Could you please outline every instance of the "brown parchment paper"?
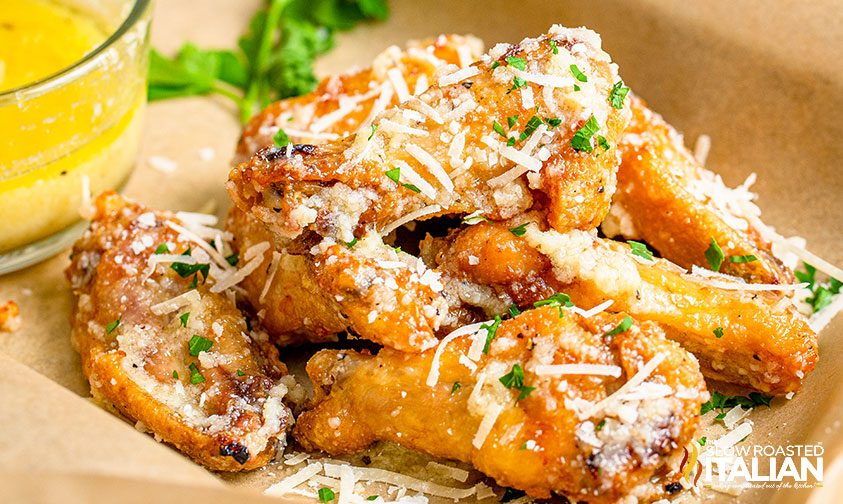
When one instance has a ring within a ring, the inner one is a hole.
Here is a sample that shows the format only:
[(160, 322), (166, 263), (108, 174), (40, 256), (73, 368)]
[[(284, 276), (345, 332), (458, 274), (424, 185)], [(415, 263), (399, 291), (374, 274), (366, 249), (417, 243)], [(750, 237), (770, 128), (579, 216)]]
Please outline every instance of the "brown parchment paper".
[[(843, 264), (843, 205), (838, 204), (843, 184), (840, 172), (843, 147), (843, 7), (838, 0), (741, 2), (725, 0), (682, 2), (668, 0), (584, 1), (497, 1), (393, 0), (389, 22), (366, 26), (339, 37), (337, 49), (318, 63), (322, 74), (367, 62), (388, 45), (443, 32), (474, 33), (490, 45), (544, 32), (550, 24), (585, 25), (599, 32), (626, 82), (686, 135), (689, 145), (703, 132), (714, 141), (708, 164), (733, 186), (753, 171), (760, 175), (756, 186), (765, 220), (785, 235), (798, 234), (807, 238), (810, 249), (836, 264)], [(257, 495), (273, 478), (266, 472), (229, 478), (225, 482), (90, 402), (78, 359), (69, 342), (70, 293), (61, 273), (67, 261), (66, 252), (40, 265), (0, 278), (0, 301), (13, 298), (21, 307), (24, 324), (20, 331), (0, 336), (0, 502), (183, 502), (200, 498), (202, 502), (280, 502)], [(153, 104), (148, 109), (142, 154), (124, 193), (154, 206), (176, 210), (211, 211), (222, 216), (228, 204), (223, 185), (240, 126), (227, 103), (207, 98), (192, 98)], [(822, 444), (825, 448), (825, 487), (811, 490), (751, 490), (735, 498), (706, 492), (702, 499), (715, 502), (843, 502), (843, 400), (843, 316), (821, 334), (820, 363), (793, 400), (776, 400), (772, 409), (758, 408), (751, 414), (755, 427), (750, 442), (780, 444)], [(232, 47), (260, 0), (157, 0), (152, 43), (164, 52), (173, 52), (187, 39), (203, 46)], [(151, 169), (144, 160), (153, 155), (165, 156), (179, 163), (175, 173), (165, 174)], [(202, 161), (199, 150), (213, 147), (215, 158)]]

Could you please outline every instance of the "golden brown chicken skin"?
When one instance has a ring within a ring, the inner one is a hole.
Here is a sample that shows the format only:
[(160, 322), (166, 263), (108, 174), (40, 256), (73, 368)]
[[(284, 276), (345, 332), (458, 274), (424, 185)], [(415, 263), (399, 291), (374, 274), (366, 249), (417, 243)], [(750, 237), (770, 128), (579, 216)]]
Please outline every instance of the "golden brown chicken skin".
[(750, 282), (778, 284), (794, 282), (793, 273), (771, 253), (770, 244), (764, 241), (748, 220), (722, 200), (728, 191), (714, 174), (704, 168), (686, 148), (680, 135), (657, 114), (651, 111), (640, 98), (631, 97), (632, 121), (621, 139), (622, 162), (618, 172), (618, 189), (613, 198), (613, 212), (628, 222), (612, 226), (617, 230), (610, 234), (619, 233), (630, 239), (641, 239), (648, 243), (664, 257), (685, 268), (696, 266), (710, 268), (705, 253), (714, 238), (726, 257), (720, 268), (721, 272), (743, 278)]
[[(587, 319), (552, 306), (529, 311), (499, 325), (486, 353), (473, 362), (471, 346), (486, 339), (485, 333), (445, 339), (438, 349), (412, 355), (383, 348), (376, 357), (349, 351), (325, 350), (312, 357), (307, 369), (316, 391), (311, 409), (301, 415), (293, 433), (307, 449), (319, 449), (334, 455), (358, 451), (377, 440), (386, 440), (443, 458), (468, 462), (504, 486), (521, 489), (536, 497), (549, 497), (552, 492), (595, 503), (613, 502), (654, 478), (667, 478), (669, 463), (682, 455), (698, 424), (700, 404), (709, 398), (695, 359), (649, 323), (633, 324), (625, 331), (617, 329), (625, 316), (603, 314)], [(439, 368), (434, 381), (430, 379), (434, 361)]]
[[(587, 30), (555, 27), (546, 35), (510, 46), (500, 45), (468, 69), (447, 68), (437, 73), (429, 90), (379, 114), (372, 125), (347, 139), (317, 146), (303, 145), (263, 149), (230, 172), (228, 191), (235, 205), (266, 224), (279, 240), (292, 240), (309, 233), (347, 243), (371, 229), (384, 235), (405, 221), (441, 215), (480, 212), (492, 219), (507, 219), (528, 209), (534, 205), (533, 190), (547, 200), (548, 220), (554, 229), (594, 228), (606, 214), (615, 185), (615, 173), (618, 163), (617, 148), (606, 152), (597, 143), (614, 145), (628, 122), (628, 106), (613, 108), (608, 99), (618, 78), (615, 67), (600, 48), (598, 36)], [(571, 71), (572, 64), (587, 75), (587, 82), (577, 81)], [(598, 132), (586, 133), (595, 124)], [(578, 131), (580, 141), (571, 142)]]
[(342, 138), (370, 123), (376, 114), (390, 106), (398, 105), (404, 96), (404, 90), (396, 91), (394, 82), (405, 87), (408, 94), (417, 95), (427, 89), (437, 69), (449, 64), (467, 66), (479, 58), (483, 50), (483, 43), (475, 37), (450, 34), (420, 41), (410, 41), (402, 51), (394, 45), (377, 56), (370, 67), (356, 69), (323, 79), (313, 91), (304, 95), (274, 102), (250, 120), (244, 128), (236, 152), (235, 162), (246, 161), (258, 149), (274, 145), (273, 136), (280, 126), (292, 142), (317, 144)]
[[(206, 278), (213, 268), (203, 269), (201, 248), (166, 224), (185, 225), (174, 214), (154, 211), (109, 192), (96, 199), (96, 212), (88, 232), (75, 244), (66, 274), (77, 298), (72, 320), (72, 339), (81, 356), (83, 371), (90, 383), (93, 396), (106, 407), (111, 407), (211, 470), (236, 471), (259, 468), (273, 458), (278, 443), (285, 443), (285, 433), (293, 417), (282, 401), (290, 385), (277, 351), (260, 331), (249, 331), (244, 318), (228, 295), (210, 291), (214, 280)], [(179, 262), (154, 262), (172, 254), (184, 254)]]
[(521, 306), (529, 306), (557, 292), (565, 292), (580, 308), (591, 308), (612, 299), (610, 310), (629, 312), (634, 318), (660, 323), (667, 335), (697, 356), (707, 377), (748, 386), (767, 393), (782, 394), (798, 390), (803, 379), (816, 365), (818, 347), (816, 334), (782, 293), (742, 290), (747, 286), (731, 278), (706, 278), (689, 274), (664, 259), (648, 259), (634, 255), (628, 245), (599, 238), (588, 232), (574, 231), (564, 234), (553, 231), (540, 231), (535, 224), (528, 226), (523, 237), (517, 237), (504, 226), (482, 223), (454, 233), (446, 240), (428, 240), (424, 254), (433, 259), (445, 278), (451, 278), (491, 287), (497, 297)]

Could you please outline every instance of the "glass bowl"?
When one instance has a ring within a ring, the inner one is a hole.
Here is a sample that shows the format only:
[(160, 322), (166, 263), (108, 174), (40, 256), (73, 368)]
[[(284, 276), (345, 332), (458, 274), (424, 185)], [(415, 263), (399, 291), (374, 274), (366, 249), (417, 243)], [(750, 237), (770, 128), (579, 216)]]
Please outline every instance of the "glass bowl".
[(91, 194), (98, 194), (104, 190), (121, 188), (133, 170), (141, 138), (143, 117), (146, 104), (146, 81), (151, 13), (150, 0), (51, 0), (84, 16), (89, 16), (102, 27), (104, 41), (80, 60), (50, 76), (20, 87), (0, 92), (0, 274), (16, 270), (40, 261), (65, 249), (82, 233), (86, 225), (80, 218)]

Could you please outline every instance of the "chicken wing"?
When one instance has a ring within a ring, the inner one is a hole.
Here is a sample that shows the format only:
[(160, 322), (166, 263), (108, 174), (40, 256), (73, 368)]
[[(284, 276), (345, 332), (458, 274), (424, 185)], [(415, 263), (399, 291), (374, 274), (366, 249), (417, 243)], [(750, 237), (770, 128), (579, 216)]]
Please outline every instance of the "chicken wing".
[[(634, 490), (642, 492), (653, 479), (662, 484), (670, 482), (670, 462), (677, 462), (698, 425), (700, 405), (709, 398), (695, 358), (667, 339), (653, 323), (625, 325), (621, 315), (600, 314), (587, 320), (563, 308), (543, 307), (502, 322), (491, 336), (486, 355), (482, 351), (488, 330), (467, 330), (443, 340), (437, 349), (414, 355), (383, 348), (376, 357), (349, 351), (321, 350), (306, 366), (317, 392), (311, 408), (300, 416), (293, 434), (307, 449), (319, 449), (334, 455), (357, 451), (377, 440), (386, 440), (437, 456), (469, 462), (502, 485), (521, 489), (536, 497), (549, 497), (552, 492), (597, 503), (614, 502)], [(664, 490), (657, 486), (648, 490), (657, 495)]]
[(794, 282), (793, 273), (771, 253), (770, 244), (765, 242), (746, 218), (746, 211), (758, 210), (750, 200), (752, 195), (745, 189), (740, 196), (735, 190), (727, 188), (719, 177), (704, 168), (685, 147), (681, 136), (658, 115), (653, 112), (637, 97), (631, 97), (632, 120), (619, 145), (622, 155), (622, 162), (618, 172), (618, 189), (613, 198), (613, 207), (603, 229), (609, 236), (622, 235), (628, 239), (642, 239), (654, 247), (662, 256), (683, 267), (710, 267), (705, 254), (714, 239), (725, 255), (720, 271), (752, 282), (777, 284)]
[(646, 253), (632, 251), (629, 245), (599, 238), (591, 233), (580, 231), (565, 233), (542, 231), (534, 224), (526, 227), (523, 238), (516, 237), (503, 225), (482, 223), (455, 233), (446, 240), (425, 242), (425, 256), (431, 257), (444, 276), (490, 287), (498, 297), (509, 300), (520, 306), (529, 306), (557, 292), (564, 292), (581, 308), (592, 308), (611, 299), (611, 309), (629, 312), (634, 318), (658, 322), (670, 337), (700, 358), (704, 374), (712, 378), (749, 386), (768, 393), (783, 394), (798, 390), (802, 380), (813, 368), (817, 360), (817, 336), (782, 293), (759, 290), (733, 277), (720, 276), (713, 278), (689, 274), (666, 260), (648, 257)]
[(102, 404), (113, 408), (207, 467), (214, 470), (235, 471), (257, 468), (272, 460), (278, 444), (284, 445), (286, 428), (292, 423), (292, 415), (282, 401), (292, 383), (265, 333), (249, 329), (232, 298), (214, 288), (208, 277), (217, 268), (175, 215), (153, 211), (108, 192), (97, 199), (95, 215), (88, 232), (75, 244), (66, 274), (77, 297), (72, 320), (72, 337), (94, 397)]
[(479, 58), (483, 50), (483, 43), (475, 37), (451, 34), (421, 41), (411, 41), (403, 51), (396, 46), (390, 47), (376, 57), (370, 67), (350, 70), (346, 73), (326, 78), (310, 93), (272, 103), (247, 123), (238, 142), (235, 162), (244, 162), (259, 148), (273, 146), (273, 136), (280, 127), (292, 142), (317, 144), (340, 139), (369, 124), (379, 112), (406, 99), (408, 94), (418, 95), (427, 89), (436, 70), (447, 65), (467, 66)]
[(553, 27), (547, 35), (511, 46), (499, 45), (480, 61), (463, 70), (451, 67), (437, 71), (434, 84), (425, 92), (377, 115), (371, 128), (364, 128), (349, 138), (319, 146), (303, 145), (264, 148), (230, 173), (228, 187), (233, 203), (267, 225), (281, 243), (312, 234), (346, 243), (372, 229), (384, 235), (407, 221), (439, 215), (480, 212), (492, 219), (505, 219), (531, 208), (534, 202), (531, 187), (545, 196), (550, 225), (558, 230), (594, 228), (605, 217), (616, 182), (617, 149), (604, 150), (615, 143), (629, 120), (628, 104), (615, 108), (609, 98), (619, 81), (615, 66), (601, 49), (599, 37), (589, 30)]

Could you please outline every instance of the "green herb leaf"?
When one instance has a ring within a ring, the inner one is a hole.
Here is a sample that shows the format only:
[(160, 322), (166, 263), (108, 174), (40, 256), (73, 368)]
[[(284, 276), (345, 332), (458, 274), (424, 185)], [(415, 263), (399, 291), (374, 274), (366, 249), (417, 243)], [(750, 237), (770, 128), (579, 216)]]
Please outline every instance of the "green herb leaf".
[(579, 85), (575, 84), (574, 83), (573, 88), (575, 92), (581, 91), (581, 87)]
[(511, 305), (510, 305), (508, 309), (509, 315), (513, 318), (521, 314), (521, 311), (517, 305), (513, 304)]
[(506, 139), (507, 135), (502, 125), (495, 120), (493, 120), (493, 130), (500, 135)]
[(477, 215), (470, 215), (466, 217), (462, 220), (462, 223), (468, 224), (476, 222), (481, 220), (485, 222), (489, 222), (489, 219), (484, 216), (480, 214), (475, 214)]
[(723, 337), (724, 333), (724, 328), (722, 327), (718, 327), (713, 330), (714, 335), (718, 338), (718, 339)]
[[(207, 263), (202, 263), (190, 264), (178, 262), (175, 262), (171, 264), (170, 268), (177, 273), (180, 277), (185, 278), (201, 273), (203, 278), (203, 282), (206, 280), (210, 270), (210, 265)], [(186, 256), (191, 256), (191, 249), (188, 249), (181, 255)], [(196, 278), (194, 278), (194, 282), (191, 286), (191, 288), (196, 287)]]
[(355, 237), (354, 239), (346, 243), (347, 247), (350, 249), (354, 247), (358, 242), (359, 241), (358, 238)]
[(840, 293), (842, 283), (837, 279), (832, 277), (825, 283), (819, 281), (816, 277), (816, 268), (809, 264), (803, 262), (804, 271), (794, 271), (795, 275), (800, 282), (808, 284), (807, 289), (813, 294), (804, 301), (811, 306), (814, 313), (820, 311), (831, 303), (833, 295)]
[(378, 128), (378, 125), (374, 124), (372, 124), (371, 127), (371, 131), (369, 135), (367, 140), (370, 141), (371, 141), (374, 135)]
[(279, 128), (273, 136), (273, 142), (276, 147), (281, 148), (285, 148), (291, 143), (289, 138), (283, 129), (279, 127)]
[(507, 56), (505, 59), (508, 64), (509, 65), (517, 69), (522, 71), (526, 70), (526, 60), (519, 57)]
[(456, 383), (455, 381), (451, 389), (451, 395), (452, 395), (458, 391), (461, 387), (461, 386), (460, 382), (457, 381)]
[(593, 150), (591, 139), (599, 129), (599, 125), (593, 114), (586, 123), (575, 133), (570, 142), (572, 147), (577, 151), (591, 153)]
[(490, 67), (490, 71), (495, 69), (496, 68), (500, 66), (500, 62), (498, 61), (494, 61)]
[(654, 261), (654, 256), (653, 254), (644, 243), (628, 240), (627, 243), (630, 246), (632, 255), (638, 256), (650, 261)]
[(551, 47), (553, 55), (554, 54), (555, 55), (559, 53), (559, 51), (558, 46), (556, 41), (552, 39), (549, 39), (549, 43)]
[(517, 398), (518, 402), (525, 399), (534, 391), (536, 387), (528, 386), (525, 386), (521, 387), (519, 396)]
[(519, 141), (523, 142), (525, 140), (542, 124), (542, 120), (538, 116), (534, 115), (530, 119), (524, 129), (519, 138)]
[(725, 257), (724, 253), (713, 237), (708, 248), (705, 252), (705, 256), (711, 270), (717, 272), (720, 268)]
[(190, 384), (197, 384), (205, 382), (205, 377), (201, 373), (195, 363), (190, 363), (189, 367), (190, 373)]
[(121, 324), (122, 318), (119, 318), (111, 322), (106, 325), (106, 334), (110, 334)]
[(238, 254), (234, 253), (224, 258), (229, 265), (234, 266), (235, 266), (239, 263), (239, 258)]
[(710, 400), (701, 405), (701, 415), (713, 410), (719, 410), (722, 412), (727, 409), (733, 408), (739, 405), (747, 409), (763, 405), (769, 407), (773, 396), (769, 396), (756, 392), (752, 392), (747, 396), (729, 396), (716, 391), (712, 391)]
[(583, 73), (579, 69), (576, 64), (571, 64), (569, 68), (571, 72), (577, 80), (584, 83), (588, 81), (587, 76)]
[(624, 86), (622, 81), (618, 81), (612, 88), (609, 95), (609, 101), (612, 106), (617, 109), (621, 109), (623, 105), (625, 99), (630, 90), (630, 88)]
[(513, 228), (508, 229), (514, 235), (518, 237), (519, 237), (523, 236), (526, 232), (526, 228), (529, 224), (530, 223), (525, 223)]
[(507, 118), (508, 127), (511, 128), (517, 123), (520, 114), (516, 114)]
[(562, 121), (561, 119), (557, 118), (549, 118), (545, 117), (544, 120), (547, 125), (551, 128), (555, 128), (561, 125)]
[(624, 332), (628, 330), (632, 327), (633, 323), (633, 319), (628, 315), (626, 315), (620, 324), (611, 330), (604, 334), (604, 336), (613, 336)]
[(611, 146), (606, 138), (602, 135), (598, 135), (596, 136), (598, 145), (605, 151), (610, 150)]
[(546, 306), (557, 307), (561, 319), (564, 315), (563, 307), (573, 307), (574, 305), (569, 296), (560, 292), (558, 292), (545, 299), (533, 303), (535, 308)]
[(377, 500), (379, 497), (379, 495), (371, 495), (367, 497), (366, 500), (371, 501)]
[(177, 371), (175, 370), (173, 370), (172, 375), (173, 378), (177, 380), (179, 379), (179, 375)]
[(190, 314), (190, 312), (186, 312), (179, 316), (179, 318), (181, 327), (187, 328), (187, 324)]
[(492, 324), (483, 323), (480, 327), (480, 329), (486, 329), (486, 335), (485, 344), (483, 350), (483, 354), (488, 354), (492, 340), (496, 337), (496, 332), (502, 322), (501, 316), (496, 315)]
[(595, 426), (595, 431), (600, 431), (604, 428), (606, 421), (607, 420), (603, 419)]
[(697, 441), (700, 446), (705, 446), (707, 441), (707, 437), (705, 436), (703, 436)]
[(513, 137), (509, 137), (507, 140), (506, 145), (512, 147), (510, 146), (514, 146), (516, 142), (516, 139)]
[(525, 79), (516, 76), (516, 77), (513, 78), (513, 83), (511, 87), (507, 90), (507, 94), (509, 94), (513, 91), (526, 86), (527, 82)]
[(420, 193), (421, 191), (418, 187), (412, 184), (407, 183), (403, 183), (402, 186), (416, 193)]
[(169, 253), (169, 249), (167, 244), (166, 243), (162, 243), (155, 249), (154, 254), (160, 254)]
[(318, 494), (320, 502), (329, 502), (335, 499), (335, 494), (333, 490), (327, 487), (323, 487), (318, 490)]
[(756, 256), (749, 254), (751, 255), (737, 255), (729, 256), (729, 261), (733, 263), (748, 263), (753, 262), (758, 260)]
[(400, 175), (400, 167), (396, 167), (394, 168), (389, 170), (385, 172), (385, 175), (391, 180), (397, 183), (399, 183)]
[(209, 350), (213, 345), (213, 341), (209, 339), (203, 337), (199, 335), (193, 335), (188, 344), (189, 352), (191, 356), (198, 356), (200, 352)]
[(242, 370), (238, 369), (236, 372), (237, 376), (243, 377), (245, 374)]

